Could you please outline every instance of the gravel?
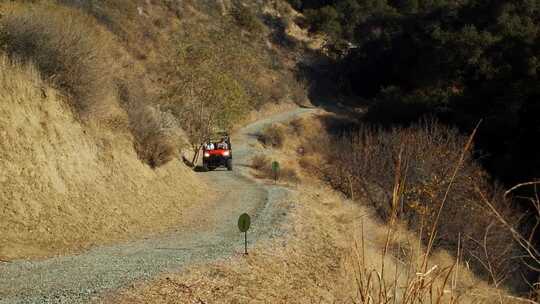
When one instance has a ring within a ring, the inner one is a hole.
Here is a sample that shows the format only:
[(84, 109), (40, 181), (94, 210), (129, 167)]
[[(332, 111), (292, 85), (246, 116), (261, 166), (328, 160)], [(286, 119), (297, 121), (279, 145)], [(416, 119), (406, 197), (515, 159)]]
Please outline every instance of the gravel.
[(263, 128), (271, 123), (287, 121), (301, 114), (314, 111), (310, 109), (298, 109), (282, 114), (275, 115), (249, 125), (233, 136), (234, 158), (234, 172), (220, 171), (201, 173), (201, 177), (211, 183), (219, 193), (220, 202), (211, 210), (205, 210), (206, 218), (197, 229), (189, 231), (178, 231), (160, 236), (112, 246), (97, 247), (79, 255), (57, 257), (39, 261), (16, 261), (9, 263), (0, 263), (0, 304), (17, 303), (87, 303), (107, 292), (128, 286), (138, 281), (151, 279), (164, 272), (176, 272), (193, 263), (203, 263), (230, 256), (243, 251), (243, 239), (236, 226), (237, 217), (242, 213), (247, 212), (252, 216), (252, 229), (249, 233), (250, 242), (279, 235), (284, 232), (274, 228), (284, 210), (275, 210), (273, 202), (286, 200), (289, 190), (279, 186), (268, 186), (250, 178), (248, 165), (251, 157), (256, 151), (253, 144), (256, 140), (256, 134)]

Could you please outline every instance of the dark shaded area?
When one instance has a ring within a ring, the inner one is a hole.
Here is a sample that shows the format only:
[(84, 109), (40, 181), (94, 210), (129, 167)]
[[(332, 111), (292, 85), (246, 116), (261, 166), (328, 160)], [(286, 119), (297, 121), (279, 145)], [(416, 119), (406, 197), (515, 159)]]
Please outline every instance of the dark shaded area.
[(280, 46), (287, 50), (294, 50), (298, 46), (298, 42), (290, 38), (286, 33), (286, 26), (285, 22), (287, 22), (282, 18), (278, 18), (275, 16), (266, 13), (263, 17), (263, 21), (268, 27), (273, 29), (270, 36), (271, 42), (276, 45)]
[[(312, 30), (327, 30), (331, 23), (342, 29), (329, 31), (336, 49), (335, 58), (319, 64), (299, 68), (303, 74), (311, 75), (312, 87), (311, 97), (315, 104), (324, 104), (338, 96), (339, 103), (370, 105), (367, 120), (384, 126), (407, 125), (427, 115), (438, 117), (442, 122), (456, 126), (464, 133), (470, 132), (479, 121), (483, 120), (475, 146), (482, 154), (481, 161), (494, 178), (508, 185), (540, 178), (540, 156), (533, 147), (540, 136), (540, 82), (538, 78), (540, 63), (540, 25), (538, 8), (528, 1), (465, 1), (457, 5), (452, 1), (438, 1), (436, 5), (426, 1), (374, 1), (371, 6), (362, 1), (350, 0), (337, 1), (295, 1), (294, 5), (304, 10), (319, 9), (322, 16), (311, 18)], [(342, 26), (346, 22), (354, 24), (352, 43), (344, 47), (342, 41), (350, 36)], [(329, 19), (323, 9), (329, 6), (338, 13)], [(351, 8), (361, 15), (350, 20)]]
[[(389, 130), (395, 127), (412, 125), (426, 117), (434, 117), (444, 124), (456, 128), (464, 135), (469, 135), (477, 124), (482, 121), (475, 139), (475, 157), (489, 173), (493, 183), (502, 183), (506, 189), (519, 183), (540, 179), (540, 155), (536, 146), (540, 137), (540, 8), (535, 1), (518, 0), (514, 1), (478, 0), (453, 1), (405, 0), (289, 0), (291, 4), (305, 14), (307, 27), (314, 32), (324, 32), (330, 38), (328, 58), (316, 64), (298, 67), (300, 74), (307, 75), (312, 84), (310, 95), (314, 104), (330, 109), (345, 107), (369, 107), (362, 120), (380, 128)], [(534, 228), (536, 219), (529, 201), (525, 199), (514, 199), (513, 206), (523, 217), (521, 228), (525, 235), (536, 234), (531, 240), (540, 240), (540, 235)], [(533, 186), (517, 191), (516, 196), (531, 196), (535, 194)], [(531, 282), (537, 280), (538, 272), (531, 271)], [(343, 132), (340, 126), (336, 132)]]

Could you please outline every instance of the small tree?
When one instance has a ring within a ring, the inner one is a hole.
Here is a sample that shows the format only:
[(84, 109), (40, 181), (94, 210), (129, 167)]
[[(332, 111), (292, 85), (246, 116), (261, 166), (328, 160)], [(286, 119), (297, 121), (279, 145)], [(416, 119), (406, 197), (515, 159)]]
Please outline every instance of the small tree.
[(176, 71), (178, 82), (174, 84), (170, 94), (170, 106), (179, 118), (180, 122), (188, 137), (194, 153), (193, 164), (196, 160), (202, 143), (210, 137), (215, 129), (229, 129), (246, 112), (249, 107), (247, 96), (242, 86), (226, 71), (220, 69), (220, 59), (209, 47), (192, 45), (181, 49), (179, 53), (179, 61)]

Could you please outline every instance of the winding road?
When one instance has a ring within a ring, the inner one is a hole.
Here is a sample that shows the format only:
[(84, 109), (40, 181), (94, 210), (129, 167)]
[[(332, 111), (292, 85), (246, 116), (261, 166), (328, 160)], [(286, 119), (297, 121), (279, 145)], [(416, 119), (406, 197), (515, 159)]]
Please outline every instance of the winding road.
[(200, 174), (218, 193), (219, 201), (207, 205), (213, 207), (197, 211), (191, 221), (195, 224), (189, 229), (182, 229), (168, 234), (117, 245), (97, 247), (79, 255), (56, 257), (41, 261), (16, 261), (9, 263), (0, 263), (0, 304), (17, 303), (87, 303), (109, 291), (113, 291), (138, 281), (153, 278), (161, 273), (179, 271), (183, 268), (194, 263), (203, 263), (230, 256), (242, 251), (242, 238), (236, 227), (236, 220), (241, 213), (247, 212), (253, 216), (250, 237), (252, 242), (282, 234), (275, 222), (282, 218), (283, 211), (273, 207), (273, 202), (286, 200), (289, 190), (279, 186), (266, 185), (251, 178), (248, 165), (253, 154), (257, 152), (254, 144), (256, 140), (255, 135), (268, 124), (287, 121), (297, 116), (316, 111), (313, 109), (296, 109), (288, 112), (271, 116), (251, 124), (240, 130), (232, 136), (234, 151), (234, 172), (218, 171)]

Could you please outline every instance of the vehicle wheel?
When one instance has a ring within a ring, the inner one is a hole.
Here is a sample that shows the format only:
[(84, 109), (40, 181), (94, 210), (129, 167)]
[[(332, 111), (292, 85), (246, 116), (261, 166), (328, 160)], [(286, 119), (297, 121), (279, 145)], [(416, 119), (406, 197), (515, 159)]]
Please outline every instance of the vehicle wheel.
[(203, 171), (205, 172), (209, 171), (209, 168), (207, 164), (203, 164)]
[(227, 169), (228, 171), (232, 171), (233, 167), (232, 163), (232, 159), (228, 159), (227, 162)]

